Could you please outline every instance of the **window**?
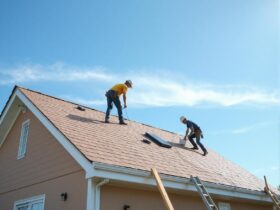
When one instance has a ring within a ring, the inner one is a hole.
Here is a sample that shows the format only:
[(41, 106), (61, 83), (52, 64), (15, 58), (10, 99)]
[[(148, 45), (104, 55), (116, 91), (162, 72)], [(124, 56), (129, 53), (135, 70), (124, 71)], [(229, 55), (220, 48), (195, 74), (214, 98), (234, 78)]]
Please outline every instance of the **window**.
[(14, 207), (13, 210), (44, 210), (45, 195), (39, 195), (41, 196), (37, 196), (30, 198), (17, 201), (14, 203)]
[(19, 144), (18, 154), (17, 159), (19, 159), (23, 158), (26, 152), (26, 148), (28, 135), (30, 120), (26, 120), (28, 121), (23, 122), (22, 126), (20, 139)]
[(220, 210), (231, 210), (230, 205), (231, 204), (227, 203), (220, 202), (218, 203), (219, 209)]

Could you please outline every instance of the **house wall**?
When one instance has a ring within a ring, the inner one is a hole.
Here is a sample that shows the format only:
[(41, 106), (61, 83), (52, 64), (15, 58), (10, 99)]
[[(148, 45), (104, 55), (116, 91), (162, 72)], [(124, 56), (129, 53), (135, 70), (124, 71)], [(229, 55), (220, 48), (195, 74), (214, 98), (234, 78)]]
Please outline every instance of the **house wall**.
[[(162, 199), (159, 192), (150, 190), (137, 189), (126, 188), (106, 185), (101, 188), (101, 210), (123, 210), (125, 203), (131, 207), (129, 210), (161, 210), (166, 209)], [(199, 210), (206, 209), (201, 199), (198, 195), (182, 194), (168, 193), (171, 201), (175, 210)], [(231, 204), (231, 210), (272, 210), (272, 206), (263, 204), (245, 203), (247, 202), (229, 201), (215, 200), (215, 203), (218, 204), (218, 202), (226, 202)]]
[[(45, 210), (72, 209), (85, 209), (86, 201), (86, 193), (87, 185), (84, 172), (80, 166), (76, 162), (54, 138), (29, 110), (24, 114), (20, 114), (14, 125), (0, 149), (0, 209), (7, 210), (13, 208), (14, 201), (32, 197), (38, 195), (45, 194)], [(20, 136), (22, 123), (30, 118), (30, 125), (27, 143), (26, 153), (24, 158), (17, 160), (17, 156)], [(60, 195), (63, 192), (67, 192), (69, 196), (67, 202), (62, 201)]]
[(232, 210), (273, 210), (273, 206), (271, 205), (264, 205), (248, 203), (240, 202), (231, 202), (231, 204)]

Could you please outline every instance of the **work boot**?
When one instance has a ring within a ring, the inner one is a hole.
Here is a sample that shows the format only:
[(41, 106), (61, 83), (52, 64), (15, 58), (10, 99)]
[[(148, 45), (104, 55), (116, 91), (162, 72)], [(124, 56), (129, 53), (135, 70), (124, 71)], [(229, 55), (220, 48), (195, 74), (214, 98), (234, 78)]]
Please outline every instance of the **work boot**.
[(105, 119), (105, 123), (109, 123), (111, 122), (107, 119)]
[(196, 147), (193, 147), (190, 149), (194, 150), (198, 150), (200, 148)]
[(205, 149), (203, 156), (206, 156), (208, 153), (207, 149), (206, 151)]
[(127, 123), (123, 121), (120, 121), (119, 124), (123, 125), (127, 125)]

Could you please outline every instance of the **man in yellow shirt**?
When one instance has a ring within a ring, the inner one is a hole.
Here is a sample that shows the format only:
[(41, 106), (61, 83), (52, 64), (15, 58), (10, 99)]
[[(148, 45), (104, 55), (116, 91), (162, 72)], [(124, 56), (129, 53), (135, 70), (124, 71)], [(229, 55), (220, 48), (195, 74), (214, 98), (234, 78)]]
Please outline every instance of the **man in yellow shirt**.
[(133, 85), (131, 80), (127, 80), (124, 84), (117, 84), (113, 86), (110, 90), (106, 92), (107, 102), (107, 108), (105, 120), (105, 123), (109, 123), (109, 116), (111, 111), (113, 107), (113, 102), (118, 110), (119, 121), (119, 125), (120, 124), (126, 125), (126, 124), (123, 119), (122, 112), (122, 108), (121, 103), (119, 97), (121, 95), (123, 95), (124, 108), (126, 108), (127, 107), (126, 102), (126, 93), (128, 89), (128, 88), (132, 88), (132, 84)]

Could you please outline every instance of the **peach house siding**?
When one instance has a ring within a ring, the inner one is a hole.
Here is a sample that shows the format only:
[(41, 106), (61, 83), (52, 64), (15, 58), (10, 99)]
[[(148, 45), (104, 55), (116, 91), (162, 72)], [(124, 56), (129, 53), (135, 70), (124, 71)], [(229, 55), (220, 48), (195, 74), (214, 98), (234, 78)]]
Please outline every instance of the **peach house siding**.
[[(124, 205), (126, 204), (131, 206), (130, 210), (161, 210), (166, 209), (163, 202), (159, 192), (155, 191), (126, 188), (116, 187), (107, 185), (102, 187), (101, 194), (101, 210), (123, 210)], [(172, 203), (175, 210), (201, 210), (206, 209), (200, 197), (199, 196), (186, 194), (187, 195), (179, 194), (174, 194), (169, 193), (170, 198)], [(271, 205), (257, 204), (251, 203), (247, 203), (235, 201), (221, 201), (224, 202), (230, 203), (231, 207), (231, 210), (271, 210), (273, 209)], [(220, 200), (214, 200), (218, 204)]]
[(232, 210), (273, 210), (273, 207), (270, 205), (266, 205), (254, 204), (239, 202), (241, 203), (237, 202), (234, 202), (231, 204)]
[[(57, 178), (53, 179), (26, 187), (5, 193), (0, 195), (0, 210), (12, 210), (13, 208), (14, 201), (32, 197), (35, 196), (45, 194), (45, 206), (44, 210), (86, 210), (86, 182), (84, 176), (84, 172), (80, 171)], [(60, 193), (67, 192), (69, 198), (65, 202), (61, 200)]]
[[(46, 194), (46, 206), (45, 210), (53, 210), (63, 208), (59, 205), (70, 205), (74, 200), (75, 202), (72, 207), (65, 207), (64, 209), (85, 209), (86, 199), (86, 184), (85, 175), (82, 169), (78, 164), (54, 138), (29, 110), (24, 114), (20, 114), (5, 141), (0, 149), (0, 209), (11, 209), (15, 200), (19, 200), (43, 194)], [(26, 153), (24, 158), (18, 160), (17, 156), (20, 136), (22, 123), (28, 119), (30, 120), (30, 125), (27, 143)], [(64, 203), (60, 199), (60, 193), (65, 191), (69, 193), (69, 201)], [(78, 208), (73, 208), (74, 206)]]

